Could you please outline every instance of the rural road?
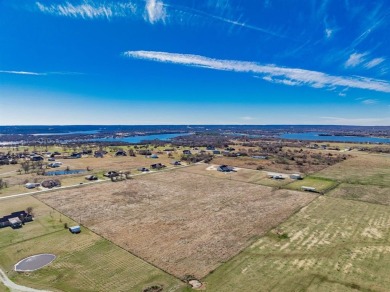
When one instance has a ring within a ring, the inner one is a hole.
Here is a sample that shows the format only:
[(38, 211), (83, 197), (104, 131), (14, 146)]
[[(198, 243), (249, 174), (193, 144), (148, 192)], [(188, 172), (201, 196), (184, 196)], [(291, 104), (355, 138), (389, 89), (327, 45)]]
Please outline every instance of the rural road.
[[(0, 196), (0, 200), (10, 199), (20, 197), (31, 195), (33, 195), (41, 193), (53, 191), (70, 188), (79, 187), (92, 184), (106, 182), (110, 182), (111, 180), (109, 179), (105, 179), (107, 180), (100, 180), (89, 182), (85, 182), (85, 183), (66, 186), (63, 186), (50, 189), (46, 189), (37, 191), (22, 193), (7, 196), (1, 197)], [(164, 169), (162, 170), (156, 171), (152, 171), (136, 174), (130, 175), (130, 177), (134, 177), (144, 175), (160, 172), (170, 171), (175, 169), (189, 167), (193, 165), (199, 164), (202, 162), (200, 162), (192, 164), (178, 166)]]
[(0, 268), (0, 282), (2, 282), (5, 286), (9, 288), (11, 292), (50, 292), (46, 290), (39, 290), (23, 286), (16, 284), (10, 280), (4, 272)]

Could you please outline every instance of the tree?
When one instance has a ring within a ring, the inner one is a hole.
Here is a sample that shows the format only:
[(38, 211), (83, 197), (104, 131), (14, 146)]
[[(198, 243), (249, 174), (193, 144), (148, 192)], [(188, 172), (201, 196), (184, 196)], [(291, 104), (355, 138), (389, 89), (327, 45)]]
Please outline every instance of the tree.
[(33, 206), (32, 208), (31, 206), (27, 208), (26, 211), (29, 215), (31, 215), (33, 211)]
[(25, 173), (28, 173), (30, 169), (30, 161), (25, 161), (21, 163), (21, 166)]

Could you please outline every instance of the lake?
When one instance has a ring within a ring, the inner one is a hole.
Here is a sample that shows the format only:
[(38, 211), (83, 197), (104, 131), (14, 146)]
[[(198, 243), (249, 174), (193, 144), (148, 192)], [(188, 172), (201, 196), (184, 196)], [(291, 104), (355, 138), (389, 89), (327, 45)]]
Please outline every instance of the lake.
[(86, 172), (86, 170), (57, 170), (55, 171), (51, 171), (45, 172), (45, 176), (51, 176), (64, 175), (77, 174)]
[(349, 136), (319, 136), (319, 134), (325, 134), (327, 133), (309, 132), (307, 133), (288, 133), (282, 134), (278, 137), (285, 139), (300, 140), (318, 141), (339, 142), (346, 142), (367, 143), (390, 143), (390, 139), (388, 138), (371, 137)]
[(138, 136), (134, 136), (118, 138), (103, 138), (93, 139), (93, 141), (106, 142), (118, 142), (135, 143), (139, 143), (144, 140), (156, 140), (167, 141), (176, 137), (180, 136), (191, 135), (188, 133), (177, 133), (173, 134), (158, 134), (150, 135)]

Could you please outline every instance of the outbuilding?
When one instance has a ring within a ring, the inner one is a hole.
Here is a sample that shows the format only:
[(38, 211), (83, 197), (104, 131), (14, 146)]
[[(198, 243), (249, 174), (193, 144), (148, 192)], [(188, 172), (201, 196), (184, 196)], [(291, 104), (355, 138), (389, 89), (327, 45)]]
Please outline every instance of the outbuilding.
[(316, 190), (316, 188), (307, 186), (303, 186), (300, 188), (304, 191), (314, 192), (318, 192)]
[(81, 232), (81, 230), (80, 226), (71, 226), (73, 227), (69, 227), (69, 231), (73, 234), (77, 234)]
[(300, 180), (302, 179), (302, 176), (299, 174), (291, 174), (290, 177), (291, 179)]

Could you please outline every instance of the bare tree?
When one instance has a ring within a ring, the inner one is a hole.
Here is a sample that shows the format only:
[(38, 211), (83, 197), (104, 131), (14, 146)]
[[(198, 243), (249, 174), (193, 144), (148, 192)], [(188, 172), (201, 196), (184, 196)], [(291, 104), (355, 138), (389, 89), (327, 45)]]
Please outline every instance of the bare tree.
[(25, 173), (28, 173), (30, 169), (31, 166), (29, 161), (25, 161), (21, 163), (21, 166)]

